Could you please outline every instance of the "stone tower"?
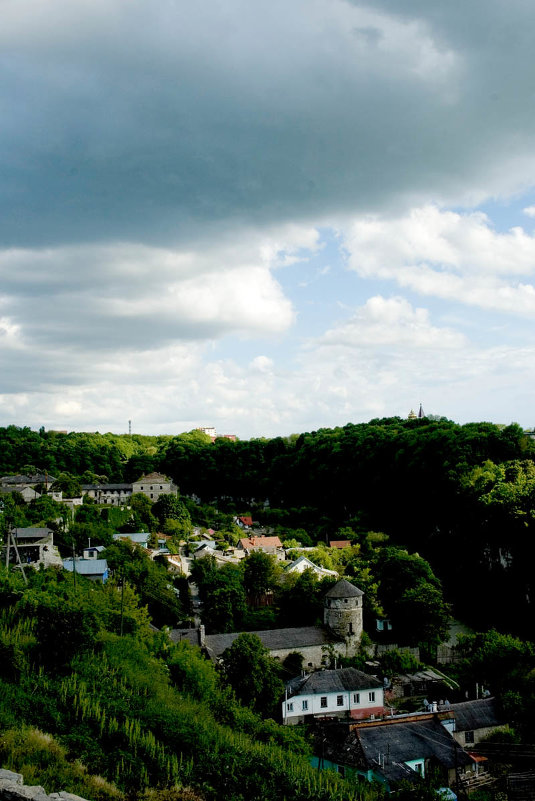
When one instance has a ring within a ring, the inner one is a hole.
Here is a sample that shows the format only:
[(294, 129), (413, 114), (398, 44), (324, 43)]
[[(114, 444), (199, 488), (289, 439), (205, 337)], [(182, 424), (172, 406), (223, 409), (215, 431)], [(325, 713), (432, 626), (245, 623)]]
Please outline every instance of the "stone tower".
[(360, 639), (363, 631), (363, 592), (358, 588), (345, 579), (341, 579), (324, 595), (324, 624), (329, 627), (334, 634), (346, 641), (346, 656), (354, 655), (360, 643)]

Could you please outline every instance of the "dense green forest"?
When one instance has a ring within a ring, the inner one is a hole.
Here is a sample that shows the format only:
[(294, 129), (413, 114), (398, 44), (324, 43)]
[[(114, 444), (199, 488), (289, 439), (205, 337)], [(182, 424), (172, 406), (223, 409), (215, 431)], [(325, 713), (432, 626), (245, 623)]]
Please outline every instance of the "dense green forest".
[(255, 519), (307, 544), (329, 540), (342, 528), (350, 528), (361, 539), (370, 531), (386, 532), (392, 543), (417, 551), (430, 561), (457, 613), (479, 628), (492, 626), (535, 637), (531, 600), (535, 593), (532, 569), (535, 492), (534, 442), (517, 424), (501, 427), (488, 423), (456, 424), (447, 420), (388, 418), (293, 436), (235, 442), (219, 438), (213, 443), (199, 431), (168, 437), (35, 431), (11, 426), (0, 430), (0, 473), (9, 474), (34, 466), (55, 475), (65, 471), (85, 480), (130, 481), (149, 471), (160, 470), (175, 480), (185, 500), (192, 495), (201, 500), (198, 518), (207, 525), (218, 524), (217, 515), (227, 512), (252, 512)]

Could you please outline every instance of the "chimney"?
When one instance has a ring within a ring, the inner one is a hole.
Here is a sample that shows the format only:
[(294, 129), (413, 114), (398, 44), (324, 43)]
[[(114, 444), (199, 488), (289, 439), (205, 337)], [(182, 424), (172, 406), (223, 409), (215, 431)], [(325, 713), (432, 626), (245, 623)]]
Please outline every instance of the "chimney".
[(200, 624), (198, 631), (199, 645), (201, 648), (205, 646), (205, 628), (204, 624)]

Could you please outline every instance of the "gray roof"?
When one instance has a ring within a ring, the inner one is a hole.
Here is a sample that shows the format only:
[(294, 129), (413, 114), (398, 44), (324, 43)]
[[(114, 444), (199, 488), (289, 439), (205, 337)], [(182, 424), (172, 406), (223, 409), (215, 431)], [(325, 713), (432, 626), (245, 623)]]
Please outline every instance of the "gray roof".
[[(415, 779), (418, 775), (403, 763), (420, 758), (435, 761), (447, 768), (461, 767), (473, 763), (472, 759), (456, 742), (451, 735), (436, 718), (427, 718), (419, 721), (401, 722), (394, 721), (375, 724), (363, 724), (356, 726), (348, 733), (345, 727), (335, 727), (327, 732), (327, 739), (323, 745), (325, 757), (337, 763), (364, 769), (371, 768), (381, 773), (390, 781), (395, 782), (404, 779)], [(377, 760), (381, 754), (381, 766)]]
[(17, 528), (13, 529), (13, 532), (18, 539), (28, 539), (33, 538), (44, 539), (49, 537), (54, 532), (48, 528), (29, 528)]
[(340, 579), (325, 595), (325, 597), (336, 598), (346, 598), (362, 596), (364, 593), (358, 588), (345, 579)]
[(22, 474), (3, 476), (0, 478), (0, 482), (5, 485), (32, 484), (43, 483), (48, 482), (49, 485), (56, 480), (53, 476), (42, 473), (35, 473), (33, 474)]
[[(359, 727), (357, 731), (363, 752), (369, 763), (376, 759), (378, 753), (388, 754), (391, 762), (403, 762), (420, 758), (437, 760), (440, 764), (447, 768), (453, 768), (457, 765), (462, 766), (474, 762), (456, 742), (451, 735), (436, 718), (409, 722), (392, 722), (366, 727)], [(385, 761), (385, 774), (387, 766)]]
[[(320, 646), (340, 641), (322, 627), (301, 627), (299, 628), (290, 628), (248, 632), (257, 635), (265, 647), (271, 651), (287, 649), (298, 649), (309, 646)], [(218, 658), (233, 642), (239, 636), (240, 632), (233, 633), (206, 635), (205, 642), (208, 649)]]
[(430, 668), (424, 669), (410, 673), (398, 674), (394, 677), (393, 682), (403, 684), (407, 683), (430, 682), (445, 682), (445, 676)]
[(142, 543), (147, 542), (150, 536), (150, 533), (140, 532), (126, 532), (124, 533), (117, 533), (113, 535), (113, 540), (129, 539), (135, 543)]
[(498, 717), (494, 698), (481, 699), (452, 704), (448, 707), (455, 717), (457, 731), (471, 731), (483, 728), (505, 725), (505, 721)]
[(173, 643), (178, 643), (184, 641), (188, 641), (191, 645), (195, 645), (199, 646), (199, 628), (189, 628), (187, 629), (174, 629), (169, 632), (169, 636)]
[(353, 691), (383, 687), (383, 682), (373, 676), (354, 668), (345, 668), (338, 670), (321, 670), (304, 677), (298, 677), (290, 681), (287, 686), (289, 695), (325, 693), (340, 691)]
[[(76, 559), (75, 562), (76, 568), (76, 572), (81, 575), (103, 575), (108, 569), (107, 561), (104, 559), (92, 559), (88, 560), (80, 559)], [(73, 573), (73, 560), (71, 558), (63, 560), (63, 568)]]
[(132, 483), (117, 483), (115, 484), (82, 484), (82, 490), (86, 491), (95, 490), (107, 491), (112, 490), (132, 490)]

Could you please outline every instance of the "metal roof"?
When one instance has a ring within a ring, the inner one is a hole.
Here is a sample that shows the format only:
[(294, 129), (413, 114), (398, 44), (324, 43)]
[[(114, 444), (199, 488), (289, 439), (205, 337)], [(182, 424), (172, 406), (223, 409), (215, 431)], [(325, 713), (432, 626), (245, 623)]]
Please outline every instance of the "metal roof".
[[(75, 559), (76, 572), (81, 575), (102, 575), (107, 572), (108, 568), (107, 561), (104, 559), (91, 559), (87, 560), (81, 559)], [(73, 561), (72, 558), (63, 560), (63, 568), (73, 573)]]

